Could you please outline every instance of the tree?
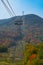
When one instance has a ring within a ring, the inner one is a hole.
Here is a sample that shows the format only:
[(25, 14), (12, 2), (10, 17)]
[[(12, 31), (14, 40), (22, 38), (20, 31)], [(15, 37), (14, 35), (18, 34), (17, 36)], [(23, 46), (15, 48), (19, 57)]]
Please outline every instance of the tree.
[(8, 51), (8, 48), (2, 45), (1, 47), (0, 45), (0, 53), (4, 53)]

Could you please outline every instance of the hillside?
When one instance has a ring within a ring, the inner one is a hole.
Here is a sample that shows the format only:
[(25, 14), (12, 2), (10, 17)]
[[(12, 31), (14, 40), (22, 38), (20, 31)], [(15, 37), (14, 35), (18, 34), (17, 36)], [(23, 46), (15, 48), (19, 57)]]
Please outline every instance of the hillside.
[[(20, 38), (22, 33), (22, 38), (23, 36), (22, 40), (24, 41), (30, 42), (33, 43), (33, 42), (36, 43), (43, 41), (43, 18), (42, 18), (38, 16), (33, 14), (29, 14), (29, 15), (20, 16), (16, 17), (13, 17), (8, 19), (0, 20), (0, 45), (2, 43), (9, 44), (10, 42), (11, 46), (13, 42), (13, 46), (14, 45), (17, 45), (15, 44), (14, 44), (16, 41), (14, 40), (21, 40)], [(21, 20), (24, 21), (24, 27), (22, 24), (21, 29), (21, 33), (20, 35), (17, 29), (18, 29), (18, 24), (16, 27), (15, 22), (15, 20), (17, 20), (17, 18), (20, 19), (21, 22)]]
[[(21, 65), (22, 64), (23, 57), (25, 57), (24, 53), (25, 54), (24, 50), (25, 50), (25, 45), (28, 43), (28, 45), (32, 43), (33, 46), (35, 43), (36, 45), (41, 45), (40, 43), (43, 42), (43, 18), (40, 17), (38, 16), (33, 14), (25, 15), (24, 16), (17, 16), (17, 17), (13, 17), (8, 19), (0, 20), (0, 62), (2, 62), (1, 64), (5, 64), (8, 63), (8, 65), (11, 63), (12, 64), (14, 61), (15, 65), (19, 64), (18, 65)], [(24, 22), (24, 25), (19, 25)], [(25, 60), (23, 61), (23, 63), (26, 63), (24, 62)], [(26, 48), (29, 48), (26, 46)], [(18, 24), (16, 22), (18, 22)], [(27, 57), (25, 59), (27, 59)], [(30, 52), (31, 52), (31, 49)], [(30, 47), (31, 48), (31, 46)], [(16, 24), (15, 23), (16, 23)], [(17, 25), (16, 25), (17, 24)], [(26, 52), (27, 52), (27, 51)], [(42, 52), (43, 53), (43, 52)], [(26, 55), (27, 56), (27, 55)], [(4, 62), (4, 63), (3, 62)]]

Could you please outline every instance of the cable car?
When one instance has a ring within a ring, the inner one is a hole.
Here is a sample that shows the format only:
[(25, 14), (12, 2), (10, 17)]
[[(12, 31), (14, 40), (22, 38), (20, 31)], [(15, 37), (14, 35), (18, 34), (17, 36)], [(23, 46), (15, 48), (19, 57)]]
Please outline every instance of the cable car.
[(16, 25), (23, 25), (23, 21), (20, 19), (16, 19), (14, 23)]

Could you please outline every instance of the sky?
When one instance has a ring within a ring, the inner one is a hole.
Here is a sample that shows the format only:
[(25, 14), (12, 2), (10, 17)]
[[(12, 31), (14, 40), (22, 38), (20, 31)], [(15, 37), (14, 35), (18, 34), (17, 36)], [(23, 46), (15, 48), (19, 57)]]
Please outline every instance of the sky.
[[(11, 5), (17, 17), (17, 15), (22, 15), (23, 10), (24, 11), (24, 15), (29, 14), (35, 14), (43, 18), (43, 0), (9, 0), (9, 2)], [(0, 19), (3, 19), (12, 17), (12, 14), (11, 17), (5, 8), (2, 2), (1, 1), (1, 0), (0, 1)], [(8, 5), (6, 1), (6, 0), (3, 1)], [(15, 16), (14, 14), (13, 16)]]

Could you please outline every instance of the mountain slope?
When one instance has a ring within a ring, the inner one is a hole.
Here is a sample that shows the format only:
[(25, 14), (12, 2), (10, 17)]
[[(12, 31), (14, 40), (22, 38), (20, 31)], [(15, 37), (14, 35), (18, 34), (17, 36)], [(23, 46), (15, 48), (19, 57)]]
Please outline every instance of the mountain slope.
[[(21, 38), (20, 38), (22, 36), (24, 38), (22, 39), (23, 41), (27, 41), (33, 43), (34, 42), (34, 43), (37, 43), (43, 41), (43, 18), (39, 17), (40, 16), (34, 15), (34, 14), (29, 14), (30, 15), (18, 16), (18, 17), (13, 17), (8, 19), (0, 20), (0, 45), (1, 43), (4, 43), (8, 45), (9, 44), (9, 45), (16, 45), (18, 42), (16, 42), (16, 39), (17, 41), (19, 40), (21, 40)], [(21, 26), (21, 33), (22, 33), (22, 35), (21, 34), (20, 35), (17, 29), (18, 29), (18, 25), (17, 26), (15, 25), (15, 20), (17, 20), (18, 21), (17, 18), (20, 19), (20, 21), (22, 20), (22, 21), (24, 21), (24, 26), (23, 25)], [(17, 39), (18, 39), (18, 40)], [(16, 44), (15, 43), (16, 43)]]

